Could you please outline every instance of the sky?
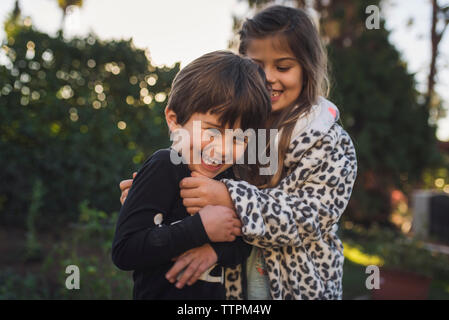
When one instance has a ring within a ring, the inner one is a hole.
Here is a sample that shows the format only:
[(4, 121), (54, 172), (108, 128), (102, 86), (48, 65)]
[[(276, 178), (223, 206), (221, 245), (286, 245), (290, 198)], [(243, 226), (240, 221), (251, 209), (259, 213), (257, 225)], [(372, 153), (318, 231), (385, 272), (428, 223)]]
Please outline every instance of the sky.
[[(152, 61), (156, 65), (172, 65), (180, 60), (182, 67), (204, 53), (227, 48), (228, 41), (232, 36), (232, 14), (245, 15), (249, 11), (245, 1), (228, 0), (85, 0), (83, 7), (72, 12), (66, 20), (64, 31), (66, 37), (86, 34), (91, 30), (102, 39), (132, 39), (137, 47), (149, 49)], [(380, 13), (385, 19), (387, 29), (392, 30), (390, 39), (402, 54), (403, 59), (407, 62), (409, 71), (416, 74), (419, 89), (425, 88), (430, 58), (430, 43), (429, 36), (431, 9), (429, 0), (385, 0)], [(62, 14), (57, 5), (57, 0), (19, 0), (23, 15), (31, 17), (35, 28), (54, 35), (60, 26)], [(449, 108), (449, 30), (440, 45), (439, 72), (436, 89)], [(437, 135), (440, 140), (449, 140), (449, 111), (447, 117), (439, 121)], [(0, 22), (2, 23), (14, 6), (15, 0), (0, 0)], [(3, 27), (0, 27), (0, 40), (4, 39)], [(414, 19), (411, 27), (406, 26), (410, 18)], [(443, 3), (449, 3), (447, 0), (439, 0)]]

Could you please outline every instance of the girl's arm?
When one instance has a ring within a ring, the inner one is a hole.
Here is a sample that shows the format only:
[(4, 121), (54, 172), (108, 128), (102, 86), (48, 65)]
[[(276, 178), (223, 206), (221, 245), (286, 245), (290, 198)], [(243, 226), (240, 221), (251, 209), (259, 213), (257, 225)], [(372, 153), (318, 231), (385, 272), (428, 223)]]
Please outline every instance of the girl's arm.
[(309, 152), (296, 163), (296, 168), (281, 181), (278, 187), (260, 190), (256, 187), (244, 181), (223, 180), (235, 205), (236, 211), (243, 223), (242, 232), (249, 243), (262, 247), (285, 246), (299, 246), (305, 242), (316, 241), (320, 239), (336, 225), (350, 198), (357, 171), (357, 165), (354, 148), (348, 135), (344, 132), (336, 144), (335, 137), (328, 135), (321, 140), (323, 146), (317, 151)]

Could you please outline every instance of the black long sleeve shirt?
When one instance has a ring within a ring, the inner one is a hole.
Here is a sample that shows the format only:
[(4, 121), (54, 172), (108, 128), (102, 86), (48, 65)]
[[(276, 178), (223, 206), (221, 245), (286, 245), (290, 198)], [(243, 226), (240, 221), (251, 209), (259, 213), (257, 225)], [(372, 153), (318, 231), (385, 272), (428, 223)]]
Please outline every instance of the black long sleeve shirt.
[[(224, 285), (220, 283), (213, 283), (199, 280), (193, 285), (178, 289), (164, 278), (166, 273), (175, 263), (170, 260), (188, 250), (210, 242), (198, 214), (192, 216), (188, 214), (180, 196), (179, 182), (184, 178), (190, 176), (191, 172), (185, 164), (174, 165), (170, 159), (171, 148), (158, 151), (147, 160), (139, 171), (134, 180), (126, 200), (121, 209), (117, 223), (115, 236), (112, 247), (112, 260), (117, 267), (123, 270), (133, 270), (134, 287), (133, 298), (138, 299), (225, 299)], [(242, 241), (240, 236), (233, 242), (210, 243), (217, 254), (219, 266), (234, 266), (242, 263), (249, 255), (251, 246)], [(226, 170), (214, 179), (232, 178), (232, 170)]]

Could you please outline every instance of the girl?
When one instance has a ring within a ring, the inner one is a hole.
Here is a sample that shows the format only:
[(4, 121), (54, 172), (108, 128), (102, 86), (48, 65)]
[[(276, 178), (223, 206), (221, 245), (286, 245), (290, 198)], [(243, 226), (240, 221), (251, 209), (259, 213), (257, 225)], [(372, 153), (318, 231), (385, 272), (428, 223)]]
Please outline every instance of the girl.
[[(342, 299), (343, 246), (336, 234), (338, 222), (349, 200), (356, 177), (357, 165), (355, 150), (350, 137), (337, 122), (339, 115), (337, 107), (323, 97), (327, 94), (327, 59), (316, 27), (304, 11), (282, 6), (271, 6), (245, 22), (240, 32), (240, 54), (247, 56), (260, 65), (264, 70), (271, 88), (272, 112), (267, 126), (280, 130), (276, 142), (279, 161), (277, 171), (256, 186), (250, 183), (259, 180), (248, 175), (248, 181), (239, 181), (224, 179), (217, 181), (195, 174), (181, 181), (181, 195), (189, 212), (194, 213), (209, 204), (233, 207), (242, 222), (242, 232), (246, 241), (254, 246), (245, 270), (228, 270), (226, 280), (228, 298), (317, 299)], [(191, 265), (188, 252), (179, 258), (166, 277), (174, 281), (179, 271)], [(195, 271), (183, 274), (179, 282), (191, 284), (197, 279)], [(122, 199), (126, 197), (129, 180), (121, 183)]]

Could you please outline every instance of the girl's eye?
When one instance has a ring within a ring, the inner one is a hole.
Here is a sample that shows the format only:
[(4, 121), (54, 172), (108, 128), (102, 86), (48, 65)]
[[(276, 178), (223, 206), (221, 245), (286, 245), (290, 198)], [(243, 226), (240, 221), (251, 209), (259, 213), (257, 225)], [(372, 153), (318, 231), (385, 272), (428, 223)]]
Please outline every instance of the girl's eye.
[(283, 72), (285, 72), (289, 70), (291, 68), (289, 67), (277, 67), (278, 71)]

